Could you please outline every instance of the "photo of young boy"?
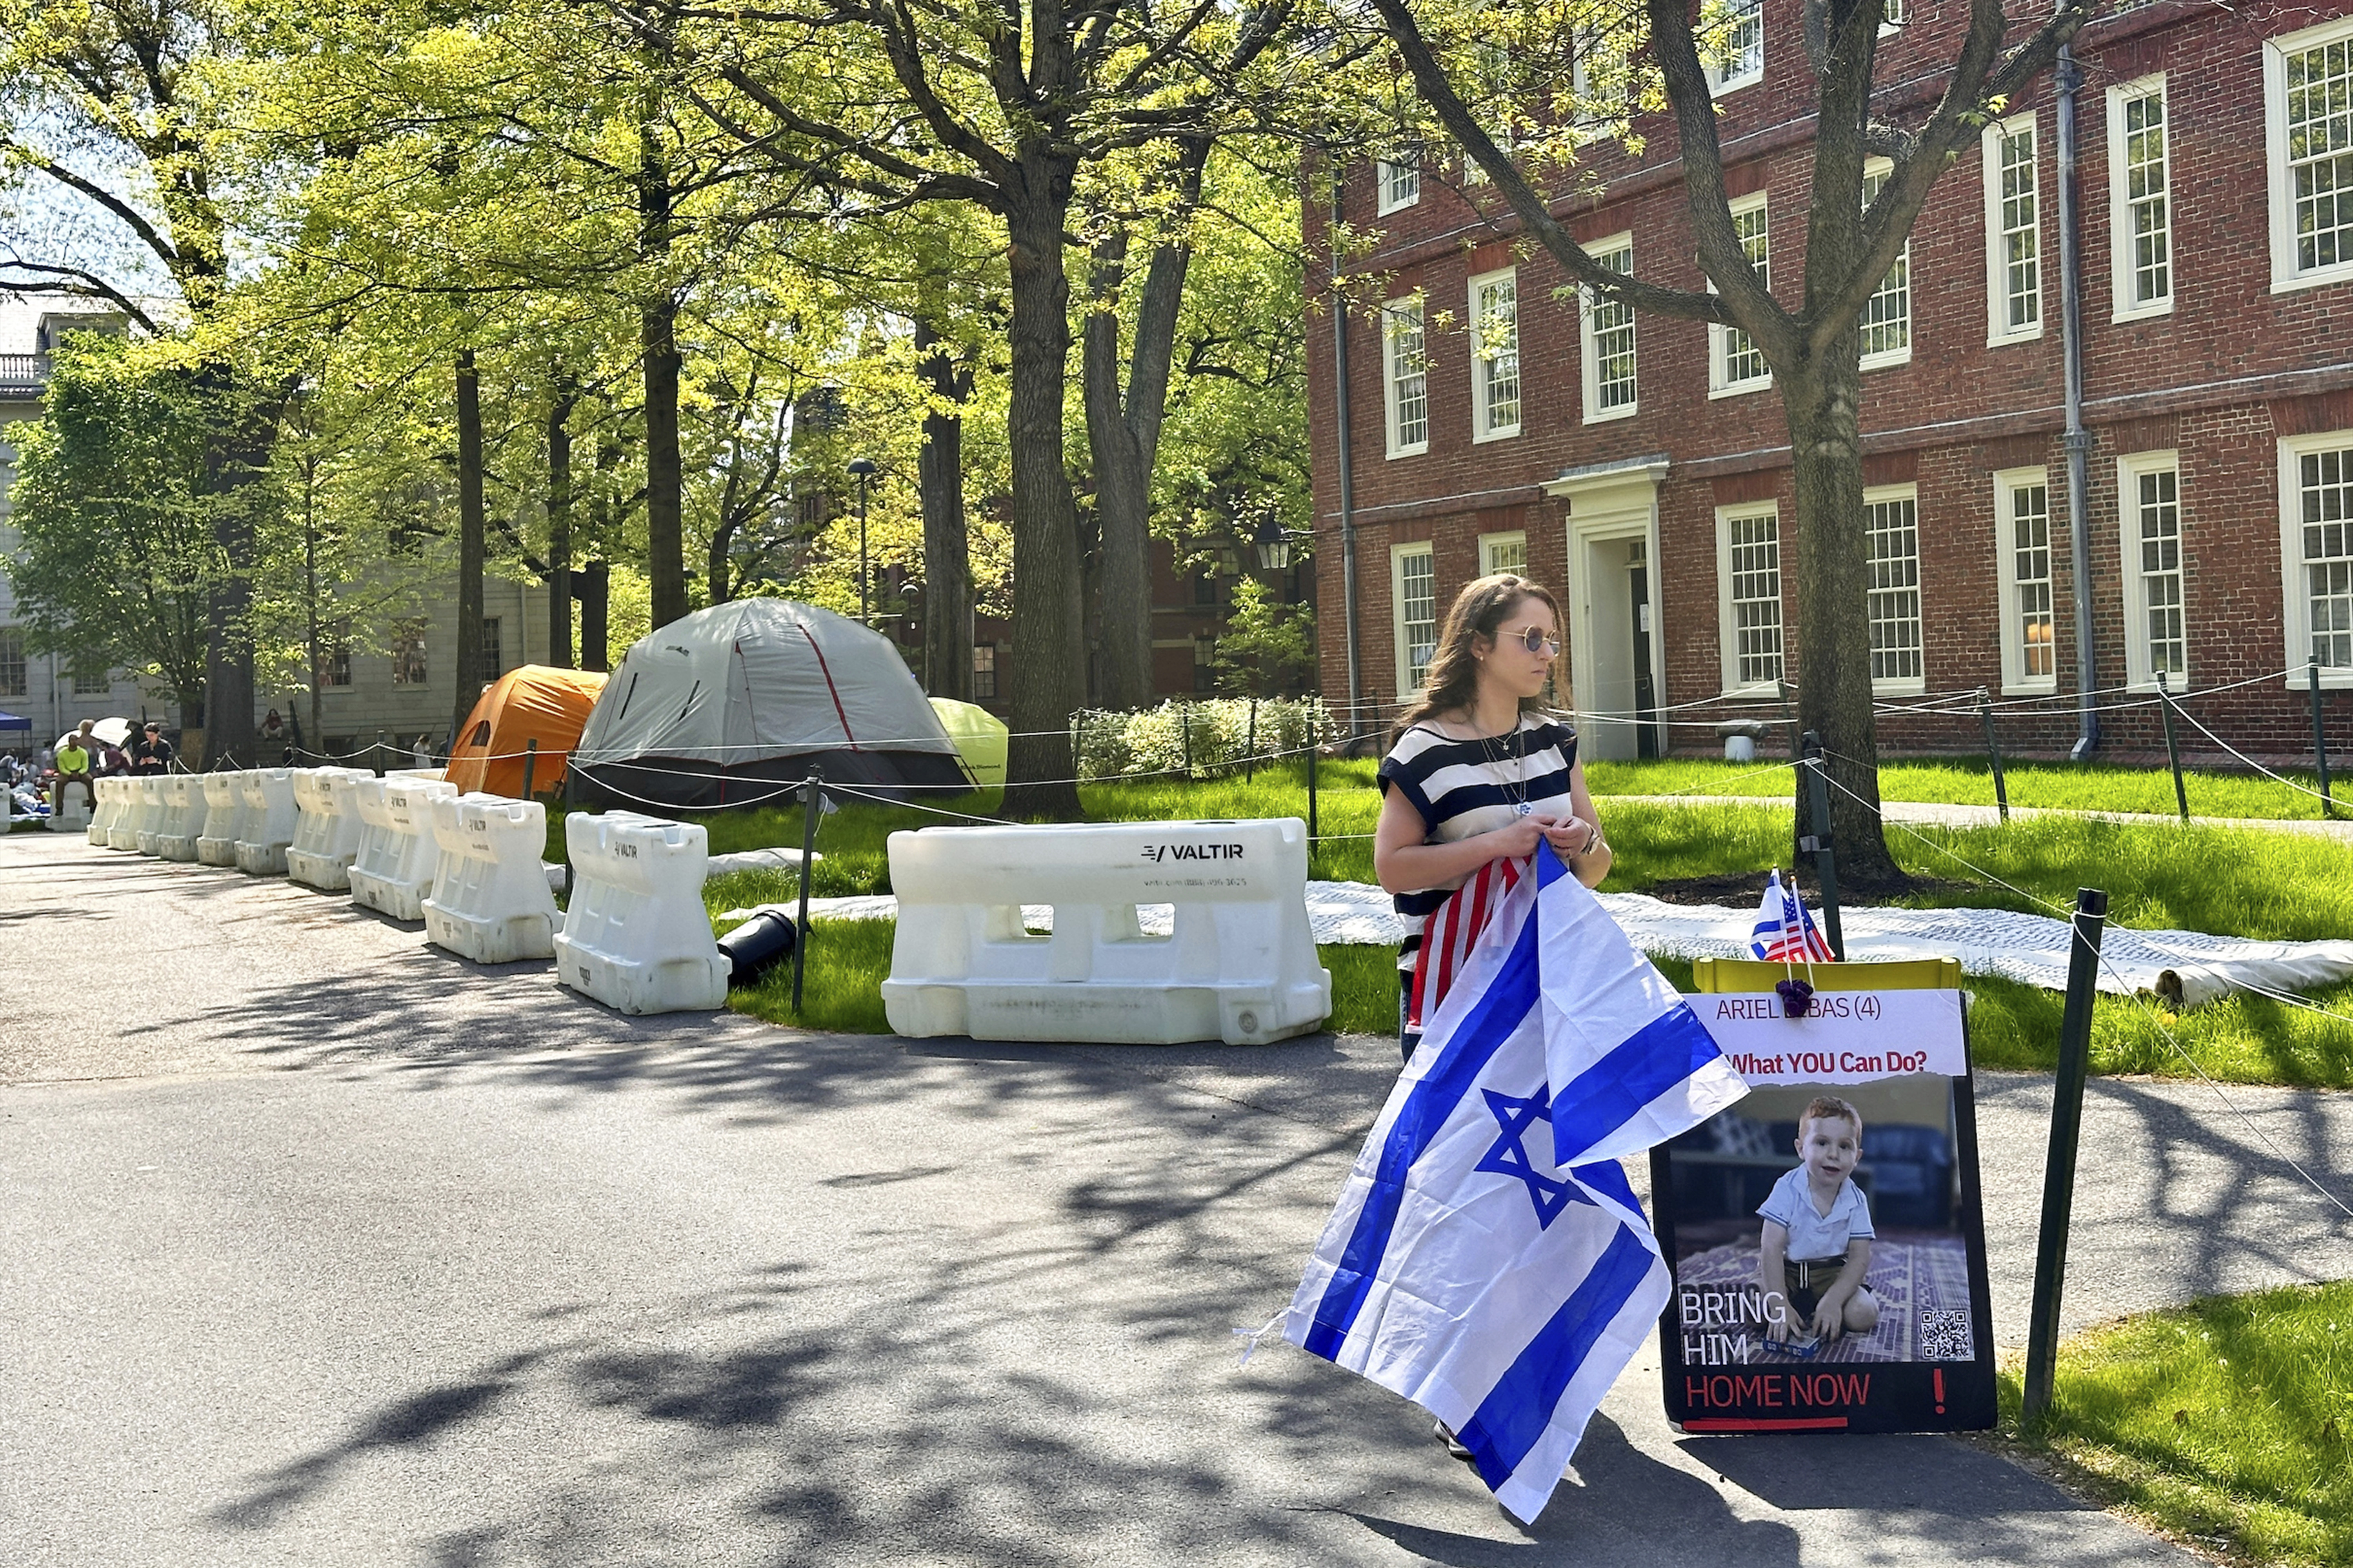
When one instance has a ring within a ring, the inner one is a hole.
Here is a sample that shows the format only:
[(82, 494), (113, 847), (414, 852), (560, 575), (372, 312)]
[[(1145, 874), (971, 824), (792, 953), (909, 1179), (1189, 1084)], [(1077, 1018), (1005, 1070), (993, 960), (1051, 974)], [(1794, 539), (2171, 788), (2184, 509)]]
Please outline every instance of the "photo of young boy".
[(1763, 1219), (1758, 1247), (1757, 1287), (1767, 1340), (1806, 1350), (1821, 1342), (1835, 1342), (1847, 1332), (1868, 1334), (1878, 1323), (1881, 1305), (1864, 1283), (1870, 1269), (1873, 1231), (1867, 1197), (1851, 1178), (1862, 1154), (1862, 1118), (1852, 1102), (1824, 1094), (1809, 1101), (1799, 1118), (1796, 1151), (1801, 1163), (1780, 1177), (1757, 1212)]
[(1775, 1365), (1790, 1368), (1892, 1362), (1950, 1362), (1974, 1358), (1969, 1254), (1962, 1226), (1958, 1133), (1950, 1079), (1924, 1074), (1849, 1084), (1824, 1082), (1760, 1086), (1741, 1102), (1665, 1145), (1654, 1157), (1659, 1223), (1677, 1283), (1672, 1328), (1684, 1368)]

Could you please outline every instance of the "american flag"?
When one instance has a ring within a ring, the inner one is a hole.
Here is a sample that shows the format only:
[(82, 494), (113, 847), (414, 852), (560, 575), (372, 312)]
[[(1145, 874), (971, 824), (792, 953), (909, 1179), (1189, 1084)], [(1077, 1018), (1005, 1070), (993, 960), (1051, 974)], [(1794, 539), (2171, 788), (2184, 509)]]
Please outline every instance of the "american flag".
[(1785, 887), (1776, 867), (1770, 874), (1749, 944), (1755, 956), (1772, 963), (1828, 963), (1836, 957), (1793, 887)]
[(1525, 873), (1529, 860), (1501, 858), (1487, 862), (1428, 918), (1415, 958), (1408, 1005), (1408, 1027), (1419, 1029), (1425, 1019), (1434, 1016), (1498, 905)]

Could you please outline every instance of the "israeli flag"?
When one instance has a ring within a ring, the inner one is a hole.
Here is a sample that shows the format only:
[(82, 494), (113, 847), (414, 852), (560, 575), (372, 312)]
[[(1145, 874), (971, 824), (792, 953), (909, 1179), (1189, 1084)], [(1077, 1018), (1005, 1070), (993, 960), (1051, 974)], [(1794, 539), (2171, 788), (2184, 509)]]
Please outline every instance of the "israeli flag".
[(1419, 1404), (1457, 1434), (1497, 1501), (1524, 1521), (1540, 1515), (1594, 1412), (1670, 1301), (1672, 1276), (1617, 1158), (1680, 1133), (1747, 1092), (1696, 1017), (1547, 847), (1539, 846), (1535, 877), (1521, 877), (1499, 907), (1370, 1132), (1285, 1320), (1286, 1339)]

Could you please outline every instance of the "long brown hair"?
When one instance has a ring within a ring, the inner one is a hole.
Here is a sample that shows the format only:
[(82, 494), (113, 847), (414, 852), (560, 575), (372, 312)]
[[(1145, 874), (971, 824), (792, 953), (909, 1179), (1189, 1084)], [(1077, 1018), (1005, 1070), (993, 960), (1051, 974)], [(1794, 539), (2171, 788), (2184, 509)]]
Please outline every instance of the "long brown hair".
[[(1403, 712), (1390, 733), (1391, 746), (1412, 726), (1441, 712), (1468, 709), (1476, 696), (1479, 664), (1475, 645), (1479, 637), (1493, 638), (1502, 622), (1528, 599), (1539, 600), (1554, 612), (1556, 623), (1560, 609), (1552, 593), (1541, 584), (1510, 573), (1476, 579), (1463, 587), (1449, 609), (1427, 675), (1422, 699)], [(1544, 705), (1538, 698), (1523, 698), (1519, 705), (1522, 713), (1543, 710)]]

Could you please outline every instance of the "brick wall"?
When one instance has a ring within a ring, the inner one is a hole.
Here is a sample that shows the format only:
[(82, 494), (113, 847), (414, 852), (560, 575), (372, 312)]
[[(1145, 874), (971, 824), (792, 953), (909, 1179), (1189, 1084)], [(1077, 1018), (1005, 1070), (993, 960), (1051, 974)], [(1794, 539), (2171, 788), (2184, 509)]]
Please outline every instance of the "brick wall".
[[(2261, 70), (2263, 39), (2353, 13), (2348, 0), (2261, 15), (2162, 0), (2101, 23), (2080, 37), (2079, 156), (2095, 686), (2122, 684), (2126, 637), (2116, 458), (2137, 451), (2178, 449), (2190, 687), (2208, 688), (2274, 673), (2284, 663), (2276, 439), (2284, 434), (2353, 429), (2353, 284), (2273, 293)], [(1797, 616), (1788, 590), (1794, 518), (1784, 416), (1773, 391), (1710, 397), (1706, 326), (1646, 315), (1637, 321), (1639, 413), (1613, 423), (1584, 424), (1578, 315), (1550, 258), (1495, 237), (1491, 192), (1449, 190), (1453, 169), (1427, 170), (1418, 205), (1376, 219), (1368, 169), (1356, 170), (1343, 195), (1349, 222), (1382, 231), (1348, 324), (1361, 690), (1370, 699), (1396, 697), (1389, 549), (1408, 540), (1432, 542), (1440, 607), (1475, 573), (1479, 533), (1524, 527), (1534, 576), (1560, 584), (1567, 575), (1566, 506), (1541, 487), (1564, 470), (1660, 452), (1672, 459), (1658, 493), (1663, 704), (1692, 703), (1721, 689), (1715, 509), (1730, 501), (1778, 499), (1784, 563), (1784, 617), (1792, 653)], [(2043, 332), (2034, 339), (1989, 347), (1983, 163), (1973, 146), (1938, 184), (1911, 238), (1912, 353), (1908, 363), (1865, 373), (1867, 482), (1918, 486), (1926, 684), (1931, 692), (2001, 685), (1993, 472), (2039, 464), (2050, 481), (2059, 690), (2076, 689), (2063, 453), (2054, 105), (2043, 81), (2009, 106), (2037, 117)], [(2167, 75), (2175, 308), (2169, 315), (2114, 321), (2106, 89), (2161, 70)], [(1767, 0), (1767, 80), (1722, 99), (1730, 188), (1767, 194), (1772, 277), (1786, 300), (1800, 280), (1810, 153), (1805, 125), (1780, 118), (1808, 100), (1794, 0)], [(1596, 192), (1564, 210), (1580, 241), (1630, 230), (1637, 274), (1667, 285), (1700, 287), (1669, 119), (1651, 116), (1640, 161), (1609, 145), (1591, 150)], [(1468, 279), (1505, 265), (1517, 266), (1523, 421), (1518, 437), (1472, 443)], [(1427, 302), (1430, 449), (1409, 458), (1387, 456), (1381, 345), (1370, 304), (1419, 290)], [(1326, 606), (1342, 605), (1333, 321), (1321, 312), (1308, 320), (1320, 584)], [(2201, 700), (2195, 711), (2242, 749), (2283, 756), (2309, 751), (2306, 699), (2273, 679)], [(1881, 80), (1930, 79), (1963, 13), (1926, 17), (1883, 44)], [(2062, 752), (2074, 737), (2073, 714), (2057, 702), (2003, 710), (2004, 745)], [(1892, 714), (1883, 731), (1891, 745), (1926, 750), (1981, 748), (1976, 721)], [(2162, 747), (2153, 708), (2106, 715), (2112, 755)], [(1345, 616), (1326, 611), (1321, 624), (1324, 689), (1335, 702), (1346, 697)], [(1694, 730), (1677, 739), (1704, 749), (1714, 738)]]

